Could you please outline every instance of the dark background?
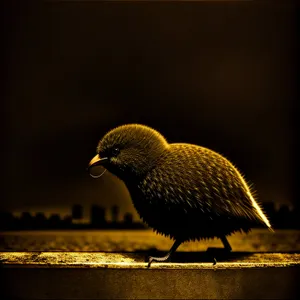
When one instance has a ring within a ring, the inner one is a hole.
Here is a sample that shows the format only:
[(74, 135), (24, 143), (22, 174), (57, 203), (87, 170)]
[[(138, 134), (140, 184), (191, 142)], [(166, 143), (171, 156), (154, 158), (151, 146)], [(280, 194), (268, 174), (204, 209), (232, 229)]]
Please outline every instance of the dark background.
[(298, 205), (296, 174), (296, 52), (296, 20), (295, 1), (243, 1), (171, 2), (137, 2), (52, 1), (36, 3), (11, 1), (5, 4), (3, 45), (4, 53), (4, 121), (1, 147), (3, 196), (0, 209), (18, 212), (24, 211), (68, 214), (74, 202), (87, 208), (93, 203), (106, 206), (119, 205), (122, 213), (126, 211), (134, 212), (128, 193), (122, 182), (107, 173), (101, 179), (93, 180), (86, 172), (87, 163), (94, 156), (98, 141), (107, 131), (118, 125), (135, 122), (149, 125), (158, 130), (171, 142), (188, 142), (208, 147), (226, 156), (241, 170), (248, 182), (253, 183), (260, 201)]

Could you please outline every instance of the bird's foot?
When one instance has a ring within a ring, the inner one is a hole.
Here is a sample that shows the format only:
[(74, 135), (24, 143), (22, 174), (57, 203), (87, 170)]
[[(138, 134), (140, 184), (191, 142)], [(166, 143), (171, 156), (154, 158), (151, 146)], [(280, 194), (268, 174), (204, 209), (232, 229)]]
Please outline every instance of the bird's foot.
[(209, 247), (206, 252), (210, 257), (212, 259), (213, 265), (216, 265), (217, 261), (216, 257), (228, 257), (231, 251), (231, 249), (223, 248), (217, 248)]
[(161, 257), (156, 257), (150, 256), (148, 260), (148, 268), (150, 268), (152, 262), (164, 262), (168, 260), (170, 256), (169, 253), (168, 255)]
[(213, 265), (216, 265), (217, 261), (215, 257), (213, 257)]

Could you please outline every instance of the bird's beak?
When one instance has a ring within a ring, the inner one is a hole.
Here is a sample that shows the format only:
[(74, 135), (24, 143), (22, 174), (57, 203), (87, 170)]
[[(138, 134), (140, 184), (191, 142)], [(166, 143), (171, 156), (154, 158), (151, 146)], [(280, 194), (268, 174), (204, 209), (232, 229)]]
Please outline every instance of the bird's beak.
[(106, 157), (102, 158), (101, 159), (99, 155), (96, 155), (96, 157), (95, 155), (89, 163), (88, 165), (88, 169), (89, 171), (91, 167), (92, 169), (92, 167), (101, 165), (101, 166), (109, 159)]
[[(108, 158), (106, 157), (102, 158), (101, 159), (99, 155), (96, 155), (89, 163), (87, 170), (88, 171), (90, 176), (94, 178), (100, 178), (106, 171), (106, 170), (103, 165), (104, 165), (107, 160), (108, 162)], [(93, 166), (94, 167), (97, 166), (101, 166), (102, 170), (101, 174), (97, 175), (92, 174), (90, 170)]]

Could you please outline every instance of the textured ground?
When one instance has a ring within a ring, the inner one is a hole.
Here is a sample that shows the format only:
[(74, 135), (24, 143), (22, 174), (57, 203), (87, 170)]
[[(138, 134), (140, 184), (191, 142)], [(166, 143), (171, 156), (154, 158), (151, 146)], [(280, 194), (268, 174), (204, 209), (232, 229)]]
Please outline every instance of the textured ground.
[[(155, 249), (165, 251), (171, 247), (172, 243), (170, 239), (157, 235), (150, 230), (128, 230), (124, 231), (104, 230), (86, 231), (33, 231), (11, 232), (0, 232), (0, 251), (100, 251), (115, 252), (146, 251), (150, 249)], [(283, 252), (300, 251), (300, 230), (277, 230), (273, 233), (263, 229), (256, 229), (247, 235), (238, 233), (231, 236), (228, 239), (234, 251), (273, 252)], [(204, 251), (209, 247), (222, 247), (221, 242), (217, 239), (205, 241), (184, 243), (180, 246), (178, 250), (184, 252)]]
[[(0, 252), (0, 262), (3, 266), (10, 265), (25, 267), (53, 267), (68, 268), (72, 267), (97, 268), (122, 268), (126, 269), (143, 268), (147, 268), (147, 264), (144, 259), (143, 255), (132, 253), (118, 253), (96, 252), (8, 252)], [(183, 259), (175, 260), (181, 264), (175, 262), (153, 263), (151, 268), (186, 269), (224, 269), (266, 267), (287, 267), (300, 265), (300, 254), (266, 253), (244, 253), (237, 257), (233, 255), (228, 257), (224, 260), (220, 261), (216, 264), (202, 260), (204, 255), (200, 255), (197, 260), (187, 261)]]

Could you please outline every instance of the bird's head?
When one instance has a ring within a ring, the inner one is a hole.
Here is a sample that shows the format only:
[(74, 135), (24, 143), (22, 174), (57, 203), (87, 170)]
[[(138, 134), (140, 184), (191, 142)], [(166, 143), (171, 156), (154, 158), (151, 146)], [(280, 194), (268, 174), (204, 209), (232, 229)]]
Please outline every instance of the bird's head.
[(123, 125), (109, 131), (99, 142), (97, 149), (97, 155), (89, 162), (89, 169), (97, 165), (100, 165), (124, 181), (129, 180), (134, 177), (140, 177), (146, 174), (149, 170), (153, 168), (157, 162), (166, 152), (169, 147), (169, 145), (165, 139), (160, 133), (149, 127), (137, 124), (130, 124), (128, 125)]

